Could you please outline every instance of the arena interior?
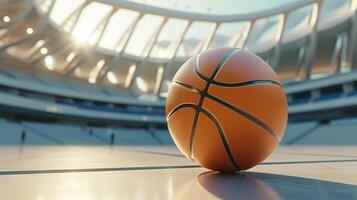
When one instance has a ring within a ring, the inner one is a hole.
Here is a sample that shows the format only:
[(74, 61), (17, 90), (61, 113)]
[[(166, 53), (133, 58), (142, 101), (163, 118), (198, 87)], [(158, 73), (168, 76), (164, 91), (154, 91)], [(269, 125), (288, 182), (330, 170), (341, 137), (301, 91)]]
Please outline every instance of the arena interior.
[[(37, 200), (58, 199), (295, 199), (357, 199), (357, 71), (357, 0), (295, 0), (285, 1), (249, 12), (236, 12), (222, 13), (211, 8), (198, 11), (177, 1), (101, 0), (0, 0), (0, 194), (2, 199), (33, 199)], [(289, 117), (287, 129), (278, 149), (263, 163), (241, 174), (219, 174), (200, 167), (183, 156), (173, 142), (167, 128), (165, 112), (165, 101), (170, 83), (177, 70), (188, 58), (205, 50), (226, 46), (245, 49), (255, 53), (271, 65), (282, 81), (288, 99)], [(227, 0), (227, 5), (240, 6), (232, 1)], [(272, 2), (260, 0), (267, 5)]]

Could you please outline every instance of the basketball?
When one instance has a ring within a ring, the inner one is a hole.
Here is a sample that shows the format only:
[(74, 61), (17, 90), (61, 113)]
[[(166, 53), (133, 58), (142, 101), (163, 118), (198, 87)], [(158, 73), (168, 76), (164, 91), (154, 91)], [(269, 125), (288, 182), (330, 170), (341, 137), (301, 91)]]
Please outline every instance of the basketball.
[(176, 145), (187, 158), (208, 169), (225, 172), (231, 172), (245, 170), (255, 166), (267, 158), (278, 145), (284, 134), (287, 121), (287, 99), (280, 80), (272, 68), (263, 60), (249, 51), (232, 48), (216, 48), (201, 53), (188, 59), (175, 74), (168, 93), (166, 105), (166, 113), (168, 129)]

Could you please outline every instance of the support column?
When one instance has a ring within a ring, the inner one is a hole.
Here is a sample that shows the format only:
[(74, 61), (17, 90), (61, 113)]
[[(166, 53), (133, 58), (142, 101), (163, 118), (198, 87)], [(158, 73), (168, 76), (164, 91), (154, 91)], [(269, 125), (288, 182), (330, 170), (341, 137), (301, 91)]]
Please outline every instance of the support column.
[(152, 51), (153, 50), (156, 43), (159, 35), (163, 27), (166, 23), (168, 19), (169, 18), (164, 18), (160, 25), (154, 33), (151, 41), (148, 41), (147, 45), (143, 52), (143, 55), (142, 55), (144, 58), (134, 72), (134, 73), (131, 80), (130, 80), (128, 88), (131, 88), (137, 76), (140, 74), (144, 67), (147, 63), (148, 58), (149, 58)]
[[(137, 25), (143, 15), (141, 12), (134, 21), (130, 24), (125, 32), (118, 41), (118, 44), (114, 47), (117, 48), (117, 45), (124, 39), (125, 39), (123, 47), (121, 51), (119, 53), (118, 51), (115, 57), (114, 57), (111, 64), (105, 69), (102, 72), (98, 73), (97, 81), (98, 83), (104, 80), (105, 77), (107, 73), (119, 63), (122, 58), (122, 53), (124, 53), (126, 48)], [(127, 38), (123, 37), (125, 36), (126, 33), (128, 36)]]
[(301, 77), (302, 80), (306, 80), (310, 78), (311, 73), (313, 65), (315, 60), (317, 44), (317, 29), (319, 18), (321, 8), (323, 1), (324, 0), (320, 0), (322, 1), (316, 2), (313, 6), (313, 10), (311, 14), (310, 20), (310, 24), (313, 28), (309, 38), (309, 43), (306, 48), (304, 58), (305, 56), (304, 64), (305, 62), (305, 68), (302, 72)]
[(356, 5), (353, 5), (354, 12), (352, 17), (351, 18), (351, 26), (349, 34), (349, 41), (350, 39), (349, 46), (349, 52), (350, 56), (351, 68), (353, 70), (357, 69), (357, 10), (354, 6)]
[(277, 32), (276, 38), (276, 46), (272, 49), (273, 53), (271, 59), (271, 65), (274, 69), (277, 68), (280, 61), (280, 49), (281, 45), (285, 30), (286, 23), (288, 15), (288, 13), (283, 13), (282, 16)]
[(172, 68), (171, 64), (172, 65), (173, 60), (176, 56), (179, 49), (179, 47), (180, 47), (189, 28), (192, 24), (192, 21), (189, 21), (187, 25), (185, 27), (183, 31), (179, 37), (178, 38), (172, 54), (169, 58), (170, 60), (163, 69), (164, 69), (163, 74), (161, 79), (159, 88), (157, 92), (157, 95), (159, 95), (161, 90), (162, 90), (163, 82), (168, 75), (170, 74)]

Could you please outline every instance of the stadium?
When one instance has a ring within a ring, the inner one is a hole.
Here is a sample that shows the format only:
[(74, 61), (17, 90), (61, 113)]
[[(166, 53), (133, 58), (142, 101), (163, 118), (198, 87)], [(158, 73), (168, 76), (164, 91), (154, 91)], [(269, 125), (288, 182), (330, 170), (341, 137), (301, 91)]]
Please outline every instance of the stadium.
[[(277, 1), (259, 0), (251, 1), (209, 0), (206, 5), (199, 1), (107, 0), (0, 0), (0, 194), (5, 199), (34, 199), (38, 200), (57, 199), (357, 199), (357, 115), (357, 18), (357, 0), (301, 0)], [(234, 174), (219, 174), (208, 170), (186, 158), (176, 146), (167, 127), (165, 108), (170, 86), (176, 73), (189, 58), (205, 51), (221, 47), (231, 47), (253, 52), (272, 67), (281, 80), (288, 102), (288, 122), (285, 134), (278, 147), (269, 158), (248, 171)]]

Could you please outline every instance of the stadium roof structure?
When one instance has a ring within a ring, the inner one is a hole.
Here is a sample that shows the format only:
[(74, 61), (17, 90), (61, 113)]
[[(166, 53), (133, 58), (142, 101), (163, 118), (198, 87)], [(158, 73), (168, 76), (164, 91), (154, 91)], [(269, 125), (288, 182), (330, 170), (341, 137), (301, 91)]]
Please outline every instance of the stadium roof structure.
[[(17, 0), (4, 2), (1, 9), (2, 17), (0, 36), (0, 50), (6, 53), (1, 57), (12, 66), (30, 66), (28, 70), (74, 79), (79, 79), (90, 83), (131, 89), (138, 94), (152, 94), (164, 97), (173, 76), (182, 63), (189, 57), (207, 49), (226, 46), (236, 47), (253, 51), (269, 62), (286, 83), (351, 71), (355, 65), (356, 55), (356, 0), (302, 0), (259, 12), (245, 14), (227, 15), (204, 14), (157, 7), (124, 0)], [(330, 58), (328, 65), (319, 64), (316, 53), (321, 47), (318, 35), (323, 32), (324, 37), (332, 36), (332, 52), (319, 54)], [(294, 57), (285, 56), (285, 51)]]

